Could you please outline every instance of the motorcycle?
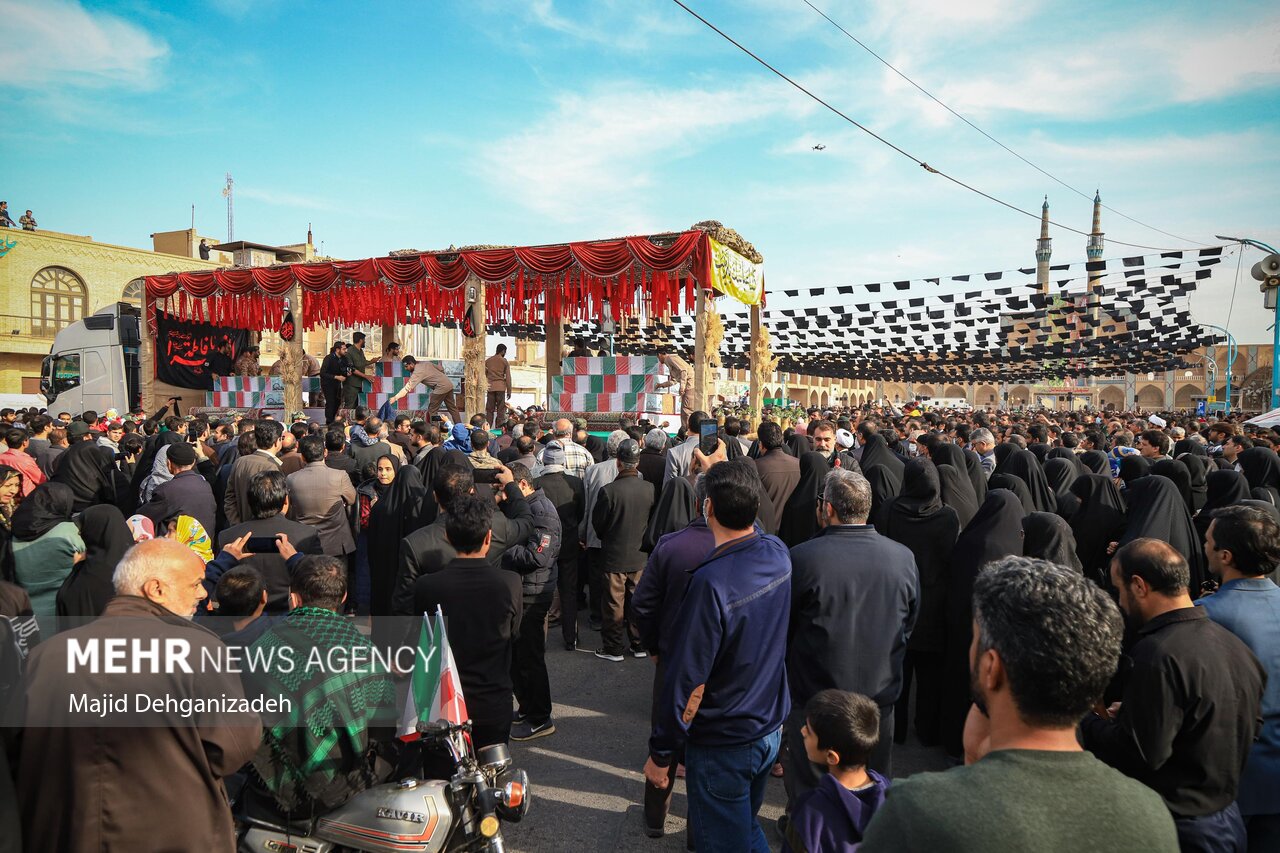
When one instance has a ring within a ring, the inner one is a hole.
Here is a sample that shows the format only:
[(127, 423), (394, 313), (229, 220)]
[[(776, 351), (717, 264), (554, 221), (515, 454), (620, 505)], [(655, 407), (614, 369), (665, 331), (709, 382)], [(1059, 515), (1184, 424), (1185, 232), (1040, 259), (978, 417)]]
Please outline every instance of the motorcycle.
[(456, 769), (449, 781), (410, 778), (365, 789), (333, 811), (311, 820), (286, 823), (239, 814), (239, 853), (432, 853), (505, 853), (501, 822), (517, 823), (526, 813), (531, 799), (526, 771), (513, 768), (507, 744), (494, 744), (475, 751), (470, 740), (471, 723), (454, 724), (441, 720), (418, 725), (418, 731), (425, 743), (444, 746)]

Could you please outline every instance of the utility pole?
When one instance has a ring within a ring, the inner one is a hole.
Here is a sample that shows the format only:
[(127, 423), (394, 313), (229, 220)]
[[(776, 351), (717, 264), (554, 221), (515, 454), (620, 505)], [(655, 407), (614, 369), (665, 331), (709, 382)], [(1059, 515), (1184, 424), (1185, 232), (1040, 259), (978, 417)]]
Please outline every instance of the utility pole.
[(1253, 266), (1251, 273), (1255, 279), (1261, 282), (1260, 289), (1264, 295), (1264, 306), (1269, 309), (1274, 309), (1271, 398), (1271, 408), (1280, 408), (1280, 304), (1277, 300), (1277, 292), (1280, 288), (1280, 252), (1268, 244), (1253, 239), (1215, 235), (1217, 239), (1239, 243), (1242, 247), (1248, 245), (1269, 253), (1267, 257)]

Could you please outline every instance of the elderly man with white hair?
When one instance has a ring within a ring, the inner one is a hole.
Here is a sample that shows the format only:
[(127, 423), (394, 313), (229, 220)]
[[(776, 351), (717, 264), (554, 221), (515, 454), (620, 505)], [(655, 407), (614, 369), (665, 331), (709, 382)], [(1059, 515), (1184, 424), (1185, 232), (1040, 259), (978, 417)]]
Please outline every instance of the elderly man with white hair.
[(155, 849), (157, 837), (198, 839), (201, 850), (235, 851), (235, 833), (223, 779), (234, 773), (254, 754), (263, 732), (258, 714), (245, 708), (243, 689), (237, 671), (226, 665), (227, 649), (217, 636), (190, 620), (204, 596), (204, 564), (189, 547), (173, 540), (155, 538), (132, 547), (116, 567), (113, 579), (116, 594), (96, 621), (45, 640), (30, 655), (25, 681), (24, 730), (19, 757), (18, 786), (24, 850), (81, 851)]

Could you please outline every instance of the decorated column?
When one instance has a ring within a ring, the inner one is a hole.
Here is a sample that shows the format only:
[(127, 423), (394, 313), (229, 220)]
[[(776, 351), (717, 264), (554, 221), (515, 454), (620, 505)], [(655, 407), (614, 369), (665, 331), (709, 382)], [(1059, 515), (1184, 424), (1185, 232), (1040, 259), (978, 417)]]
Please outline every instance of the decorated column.
[(472, 276), (465, 285), (470, 325), (470, 335), (464, 332), (462, 352), (464, 364), (465, 393), (463, 417), (484, 411), (487, 386), (484, 369), (484, 362), (486, 358), (485, 305), (485, 283)]
[(546, 330), (545, 357), (546, 392), (545, 405), (548, 409), (556, 408), (557, 399), (553, 387), (555, 379), (562, 375), (562, 358), (564, 343), (564, 329), (562, 319), (557, 311), (550, 310), (550, 300), (548, 300), (548, 309), (546, 313), (545, 330)]
[(693, 365), (695, 405), (698, 410), (705, 409), (707, 398), (707, 380), (709, 369), (709, 355), (705, 340), (707, 332), (707, 300), (705, 286), (699, 282), (696, 286), (695, 317), (695, 348)]
[(751, 420), (757, 422), (763, 410), (762, 382), (765, 374), (765, 367), (770, 358), (767, 339), (765, 340), (760, 305), (750, 305), (750, 326), (751, 342), (749, 372), (749, 408), (752, 413)]
[(280, 321), (281, 353), (281, 362), (280, 373), (283, 389), (284, 421), (287, 425), (290, 414), (304, 410), (302, 390), (303, 346), (301, 328), (303, 321), (302, 288), (295, 282), (288, 295), (290, 309)]
[(155, 330), (151, 326), (151, 317), (152, 301), (144, 295), (143, 308), (140, 320), (141, 355), (140, 386), (141, 403), (149, 413), (158, 407), (154, 398), (155, 391), (156, 349), (154, 337)]

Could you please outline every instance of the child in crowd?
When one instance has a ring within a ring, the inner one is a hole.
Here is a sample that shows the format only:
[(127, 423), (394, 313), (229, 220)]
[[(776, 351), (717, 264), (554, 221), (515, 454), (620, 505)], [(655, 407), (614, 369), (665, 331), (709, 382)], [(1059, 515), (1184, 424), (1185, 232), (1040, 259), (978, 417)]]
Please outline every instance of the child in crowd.
[(884, 800), (889, 781), (864, 766), (879, 740), (879, 709), (870, 699), (862, 695), (829, 688), (814, 695), (805, 708), (806, 722), (802, 732), (808, 760), (828, 770), (816, 789), (800, 796), (787, 826), (784, 853), (835, 853), (854, 850), (861, 841), (867, 825)]

